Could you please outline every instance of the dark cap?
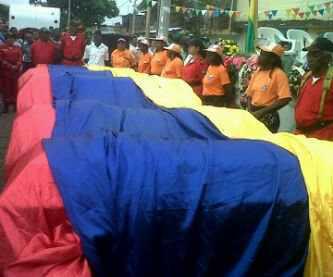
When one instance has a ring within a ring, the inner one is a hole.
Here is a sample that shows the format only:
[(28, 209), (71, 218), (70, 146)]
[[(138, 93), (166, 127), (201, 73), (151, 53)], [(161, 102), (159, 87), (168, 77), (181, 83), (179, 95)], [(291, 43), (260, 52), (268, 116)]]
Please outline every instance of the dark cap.
[(314, 50), (318, 50), (322, 51), (331, 52), (333, 53), (333, 42), (326, 38), (320, 37), (321, 38), (317, 38), (309, 47), (303, 49), (303, 51), (308, 51), (314, 49)]
[(41, 28), (40, 31), (42, 33), (50, 33), (49, 29), (48, 29), (44, 27), (45, 28)]

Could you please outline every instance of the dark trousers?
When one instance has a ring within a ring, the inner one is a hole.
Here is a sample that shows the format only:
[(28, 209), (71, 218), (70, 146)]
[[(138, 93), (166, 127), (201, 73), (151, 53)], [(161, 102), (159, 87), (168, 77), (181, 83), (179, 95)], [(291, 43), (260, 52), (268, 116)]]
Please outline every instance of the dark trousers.
[(224, 96), (217, 96), (213, 95), (215, 96), (203, 96), (202, 99), (203, 104), (206, 105), (214, 106), (219, 107), (225, 107), (227, 103), (226, 102), (226, 97)]

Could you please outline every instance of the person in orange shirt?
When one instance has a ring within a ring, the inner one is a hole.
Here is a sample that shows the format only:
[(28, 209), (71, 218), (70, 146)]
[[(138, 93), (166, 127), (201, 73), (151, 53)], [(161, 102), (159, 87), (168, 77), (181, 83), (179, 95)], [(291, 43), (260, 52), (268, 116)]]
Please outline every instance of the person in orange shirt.
[(152, 39), (153, 43), (153, 48), (155, 48), (155, 52), (152, 58), (151, 63), (151, 74), (160, 76), (166, 64), (168, 59), (167, 52), (164, 48), (166, 43), (166, 38), (162, 37), (157, 37), (159, 38)]
[(221, 107), (226, 106), (231, 95), (232, 90), (231, 87), (231, 82), (228, 73), (226, 69), (223, 65), (223, 49), (218, 45), (213, 45), (206, 49), (207, 55), (207, 61), (209, 65), (207, 72), (203, 80), (203, 92), (202, 92), (204, 105), (209, 105)]
[(168, 60), (162, 72), (161, 76), (167, 78), (177, 79), (181, 79), (183, 75), (183, 71), (184, 65), (181, 55), (182, 49), (180, 45), (174, 43), (169, 46), (164, 48), (167, 50)]
[(185, 64), (183, 72), (183, 80), (187, 82), (191, 86), (193, 90), (198, 96), (202, 97), (202, 81), (207, 71), (208, 65), (204, 57), (207, 55), (204, 51), (204, 45), (200, 39), (191, 39), (188, 44), (188, 48), (189, 58), (187, 63)]
[(285, 50), (280, 44), (272, 44), (266, 47), (260, 47), (261, 52), (258, 61), (259, 69), (253, 74), (246, 92), (248, 99), (248, 109), (254, 116), (265, 124), (271, 132), (277, 132), (280, 124), (279, 116), (277, 111), (289, 103), (291, 99), (291, 95), (288, 78), (283, 69), (281, 57), (283, 56)]
[(111, 57), (112, 67), (119, 68), (133, 68), (135, 65), (135, 58), (127, 48), (127, 41), (123, 38), (119, 38), (117, 42), (117, 49), (112, 52)]
[(138, 72), (143, 73), (150, 74), (151, 70), (151, 63), (152, 55), (153, 54), (149, 53), (149, 41), (146, 39), (141, 39), (138, 44), (141, 53), (139, 54), (138, 71)]

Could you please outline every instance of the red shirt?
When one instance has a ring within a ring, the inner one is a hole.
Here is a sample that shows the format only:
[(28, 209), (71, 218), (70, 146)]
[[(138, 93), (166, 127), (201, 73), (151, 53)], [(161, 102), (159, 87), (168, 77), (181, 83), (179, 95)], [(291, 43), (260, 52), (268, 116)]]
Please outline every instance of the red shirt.
[(38, 65), (39, 64), (53, 64), (55, 60), (56, 50), (56, 46), (50, 41), (45, 41), (39, 40), (35, 42), (34, 42), (31, 49), (32, 62), (34, 66)]
[(208, 67), (208, 65), (202, 57), (196, 57), (198, 58), (193, 58), (189, 63), (184, 66), (183, 73), (183, 79), (192, 86), (193, 90), (197, 95), (201, 95), (202, 93), (202, 81), (207, 71)]
[[(314, 124), (318, 121), (318, 116), (320, 108), (321, 95), (323, 94), (324, 77), (319, 80), (313, 84), (312, 76), (306, 83), (300, 93), (299, 99), (295, 109), (295, 114), (297, 126), (302, 127), (308, 127)], [(333, 120), (333, 83), (332, 85), (326, 99), (322, 120)]]
[(63, 37), (61, 43), (61, 50), (63, 58), (63, 59), (62, 63), (66, 65), (81, 65), (83, 64), (82, 59), (84, 55), (86, 41), (84, 35), (79, 34), (73, 39), (70, 34), (66, 33)]

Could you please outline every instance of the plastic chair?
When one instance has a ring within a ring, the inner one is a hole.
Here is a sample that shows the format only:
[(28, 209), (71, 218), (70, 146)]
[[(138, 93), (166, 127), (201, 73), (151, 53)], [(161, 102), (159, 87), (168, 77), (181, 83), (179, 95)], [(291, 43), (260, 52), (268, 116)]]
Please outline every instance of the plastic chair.
[(332, 41), (333, 43), (333, 32), (327, 32), (325, 33), (324, 33), (323, 37), (324, 37)]
[(291, 49), (285, 52), (286, 55), (292, 55), (296, 54), (296, 42), (295, 40), (286, 38), (282, 33), (282, 32), (277, 29), (269, 27), (261, 27), (259, 28), (258, 29), (258, 40), (262, 42), (263, 43), (278, 43), (282, 41), (287, 42), (291, 44)]

